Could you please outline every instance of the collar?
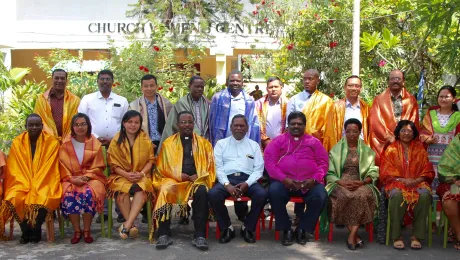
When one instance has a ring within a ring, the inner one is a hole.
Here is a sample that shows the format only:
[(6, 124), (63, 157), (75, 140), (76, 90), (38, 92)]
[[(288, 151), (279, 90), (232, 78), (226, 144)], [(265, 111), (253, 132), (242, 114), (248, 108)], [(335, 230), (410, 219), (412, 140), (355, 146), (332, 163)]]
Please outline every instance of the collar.
[(230, 94), (232, 102), (233, 101), (238, 101), (242, 99), (244, 99), (244, 97), (242, 93), (242, 91), (237, 95), (239, 96), (234, 97), (234, 96)]
[(231, 140), (237, 143), (238, 144), (243, 142), (246, 138), (246, 136), (244, 137), (240, 140), (236, 140), (232, 134), (230, 137), (230, 141)]
[[(97, 98), (100, 99), (104, 98), (99, 90), (98, 92), (97, 90)], [(108, 99), (113, 99), (113, 93), (111, 90), (109, 97), (106, 99), (110, 100)]]
[(49, 92), (49, 97), (52, 98), (59, 100), (65, 99), (64, 98), (66, 94), (66, 90), (64, 90), (64, 96), (63, 94), (62, 98), (57, 98), (55, 93), (54, 88), (51, 88)]
[(145, 101), (146, 105), (153, 104), (155, 104), (156, 103), (158, 98), (158, 94), (156, 94), (155, 99), (155, 101), (153, 103), (151, 102), (144, 96), (143, 97)]
[(402, 100), (402, 96), (403, 90), (402, 88), (400, 92), (397, 96), (394, 96), (392, 92), (390, 90), (390, 94), (391, 98), (396, 99), (401, 98)]
[(310, 98), (312, 94), (309, 93), (305, 90), (304, 90), (300, 93), (304, 93), (303, 94), (308, 100)]
[(346, 99), (346, 107), (349, 108), (356, 108), (360, 109), (360, 105), (359, 98), (356, 106), (357, 107), (353, 107), (353, 105), (348, 101), (350, 100)]

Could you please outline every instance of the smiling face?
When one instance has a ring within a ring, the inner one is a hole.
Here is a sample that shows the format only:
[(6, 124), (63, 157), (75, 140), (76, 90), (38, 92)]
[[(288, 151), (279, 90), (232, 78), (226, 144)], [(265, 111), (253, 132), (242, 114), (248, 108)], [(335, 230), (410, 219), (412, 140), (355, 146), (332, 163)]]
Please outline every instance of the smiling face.
[(412, 129), (410, 125), (408, 124), (401, 128), (399, 135), (399, 138), (402, 143), (409, 144), (414, 138), (414, 134)]
[(243, 85), (243, 80), (241, 75), (239, 74), (230, 74), (228, 80), (227, 85), (229, 89), (233, 96), (237, 96), (241, 92)]
[(57, 90), (61, 90), (61, 91), (65, 90), (67, 81), (67, 77), (66, 72), (61, 71), (57, 71), (53, 73), (52, 78), (53, 89)]
[(139, 116), (134, 116), (127, 120), (128, 121), (123, 122), (123, 125), (127, 134), (132, 135), (133, 135), (137, 134), (140, 129), (141, 125), (141, 120)]
[(320, 80), (319, 81), (319, 76), (317, 72), (314, 70), (308, 70), (304, 73), (303, 82), (304, 90), (309, 93), (311, 94), (316, 91), (318, 85)]
[(240, 140), (244, 138), (248, 130), (248, 126), (246, 122), (243, 118), (235, 118), (230, 126), (233, 137), (237, 140)]
[(205, 84), (203, 80), (201, 79), (195, 79), (189, 86), (190, 93), (193, 99), (196, 100), (197, 100), (202, 97), (202, 96), (204, 92), (204, 88)]
[(452, 94), (448, 89), (444, 89), (440, 91), (437, 100), (438, 98), (438, 103), (441, 108), (446, 109), (452, 109), (452, 105), (455, 98)]
[(194, 123), (193, 116), (190, 114), (182, 114), (181, 116), (180, 114), (179, 120), (177, 124), (180, 136), (191, 136), (193, 133), (194, 127)]
[(357, 99), (361, 91), (362, 85), (361, 80), (358, 78), (349, 78), (346, 83), (345, 86), (345, 94), (347, 99)]
[(395, 71), (390, 72), (388, 83), (388, 87), (390, 88), (391, 92), (395, 93), (399, 93), (405, 85), (405, 83), (404, 76), (402, 72), (398, 70), (393, 70)]
[(86, 137), (88, 132), (88, 125), (85, 118), (83, 117), (79, 117), (81, 118), (77, 118), (72, 126), (75, 133), (76, 137)]
[(301, 137), (305, 133), (306, 123), (300, 118), (294, 118), (290, 120), (288, 124), (288, 130), (291, 136), (297, 137)]
[(155, 97), (157, 92), (158, 87), (155, 81), (155, 79), (150, 79), (148, 80), (143, 80), (141, 90), (145, 97), (149, 98), (150, 97)]
[(100, 74), (98, 79), (97, 81), (100, 93), (107, 93), (111, 92), (113, 82), (113, 78), (108, 74)]
[(32, 116), (28, 118), (26, 122), (26, 129), (31, 139), (32, 138), (36, 138), (41, 134), (43, 127), (42, 119), (40, 117), (36, 116)]

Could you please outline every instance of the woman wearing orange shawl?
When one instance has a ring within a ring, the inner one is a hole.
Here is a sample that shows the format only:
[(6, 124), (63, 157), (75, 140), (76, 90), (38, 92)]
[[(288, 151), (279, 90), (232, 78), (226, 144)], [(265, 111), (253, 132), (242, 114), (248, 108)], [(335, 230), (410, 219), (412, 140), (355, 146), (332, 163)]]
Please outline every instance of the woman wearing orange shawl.
[[(22, 233), (20, 243), (23, 244), (30, 242), (37, 243), (41, 240), (41, 226), (44, 222), (46, 217), (59, 207), (62, 190), (60, 182), (61, 178), (58, 159), (59, 143), (54, 137), (43, 130), (43, 124), (41, 118), (36, 114), (30, 114), (26, 120), (26, 127), (27, 131), (19, 135), (13, 140), (10, 152), (6, 162), (4, 185), (5, 190), (4, 199), (0, 208), (0, 235), (3, 236), (4, 232), (4, 224), (14, 218), (19, 223)], [(52, 218), (46, 218), (47, 221)]]
[[(135, 239), (138, 235), (138, 229), (133, 224), (144, 204), (147, 200), (147, 196), (152, 197), (153, 193), (151, 170), (154, 163), (154, 159), (153, 146), (149, 136), (141, 130), (142, 118), (140, 113), (131, 109), (122, 117), (121, 129), (114, 137), (111, 142), (108, 151), (108, 162), (112, 171), (108, 181), (108, 193), (110, 197), (116, 196), (116, 202), (121, 212), (126, 220), (119, 228), (119, 234), (122, 239), (126, 239), (130, 236)], [(130, 193), (134, 194), (132, 202), (130, 199)]]
[(411, 248), (416, 249), (421, 249), (420, 240), (425, 238), (426, 220), (431, 202), (431, 190), (430, 185), (434, 176), (434, 172), (432, 164), (428, 161), (428, 155), (422, 144), (417, 140), (418, 136), (418, 131), (413, 122), (408, 120), (403, 120), (399, 122), (394, 131), (396, 141), (389, 145), (382, 155), (380, 180), (385, 186), (385, 191), (389, 198), (389, 211), (392, 229), (391, 234), (394, 244), (394, 249), (404, 249), (404, 245), (401, 235), (401, 222), (408, 208), (414, 210), (414, 216), (411, 241)]
[(74, 229), (74, 236), (71, 240), (71, 244), (76, 244), (81, 240), (82, 234), (80, 227), (80, 215), (83, 214), (83, 238), (86, 243), (92, 243), (94, 240), (90, 234), (90, 230), (92, 219), (96, 211), (101, 213), (103, 209), (103, 205), (106, 192), (105, 188), (106, 178), (103, 172), (105, 168), (102, 151), (101, 144), (91, 133), (92, 128), (89, 118), (86, 114), (78, 113), (71, 119), (71, 138), (64, 141), (59, 150), (59, 156), (61, 164), (61, 175), (67, 176), (62, 180), (63, 194), (61, 201), (61, 207), (64, 217), (69, 217)]

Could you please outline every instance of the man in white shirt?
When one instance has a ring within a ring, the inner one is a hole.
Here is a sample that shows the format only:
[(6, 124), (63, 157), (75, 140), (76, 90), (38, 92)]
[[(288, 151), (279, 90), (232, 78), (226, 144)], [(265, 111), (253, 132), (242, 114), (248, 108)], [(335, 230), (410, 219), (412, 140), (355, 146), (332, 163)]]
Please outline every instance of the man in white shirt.
[[(99, 91), (86, 95), (82, 98), (77, 112), (86, 114), (90, 119), (92, 127), (92, 134), (101, 142), (103, 146), (108, 147), (114, 135), (120, 130), (122, 117), (128, 111), (128, 104), (127, 99), (112, 92), (113, 74), (111, 70), (102, 70), (98, 73), (97, 82)], [(122, 223), (124, 220), (123, 216), (119, 212), (117, 207), (115, 207), (117, 214), (118, 214), (117, 221)], [(107, 203), (105, 200), (104, 205), (104, 218), (108, 220), (107, 211)], [(99, 216), (96, 220), (97, 224), (101, 221)]]
[(216, 166), (216, 174), (218, 181), (212, 189), (208, 193), (209, 202), (217, 218), (219, 227), (223, 232), (218, 243), (229, 243), (235, 236), (235, 232), (230, 220), (225, 203), (226, 198), (232, 196), (236, 200), (242, 196), (246, 196), (251, 198), (251, 209), (244, 221), (244, 224), (241, 229), (241, 234), (246, 242), (251, 243), (255, 243), (254, 231), (255, 231), (259, 215), (267, 199), (267, 193), (257, 181), (262, 176), (264, 165), (263, 159), (259, 144), (246, 137), (248, 126), (247, 120), (244, 115), (239, 114), (233, 117), (230, 127), (232, 136), (219, 140), (214, 149), (214, 154)]

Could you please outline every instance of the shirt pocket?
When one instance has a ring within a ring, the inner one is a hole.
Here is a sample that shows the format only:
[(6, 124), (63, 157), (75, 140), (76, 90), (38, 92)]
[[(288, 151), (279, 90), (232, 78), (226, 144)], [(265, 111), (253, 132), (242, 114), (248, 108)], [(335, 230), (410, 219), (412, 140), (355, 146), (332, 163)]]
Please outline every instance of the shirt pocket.
[(117, 119), (121, 119), (123, 115), (122, 114), (122, 109), (121, 105), (120, 107), (113, 106), (112, 109), (112, 117)]

